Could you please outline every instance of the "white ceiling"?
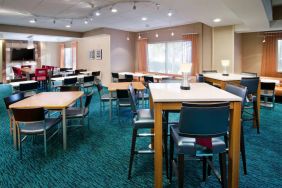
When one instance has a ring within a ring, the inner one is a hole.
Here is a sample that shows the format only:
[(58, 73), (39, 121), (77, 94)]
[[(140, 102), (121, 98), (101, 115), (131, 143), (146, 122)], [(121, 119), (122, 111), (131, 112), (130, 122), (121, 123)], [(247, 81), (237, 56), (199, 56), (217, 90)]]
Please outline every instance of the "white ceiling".
[[(118, 3), (114, 6), (119, 10), (114, 14), (109, 11), (109, 7), (100, 10), (101, 16), (98, 17), (94, 16), (92, 21), (90, 21), (88, 25), (84, 24), (84, 19), (75, 19), (85, 17), (91, 15), (100, 7), (108, 5), (113, 3), (120, 2), (120, 0), (0, 0), (0, 24), (5, 24), (45, 28), (83, 32), (102, 27), (112, 28), (130, 31), (141, 31), (192, 23), (201, 22), (211, 26), (236, 25), (236, 32), (242, 32), (261, 31), (272, 30), (269, 25), (264, 9), (263, 5), (261, 0), (155, 0), (154, 3), (136, 3), (137, 10), (133, 10), (133, 1), (139, 1), (134, 0), (130, 3)], [(30, 24), (29, 20), (35, 17), (33, 15), (38, 15), (36, 24)], [(72, 18), (74, 20), (71, 29), (64, 26), (69, 23)], [(214, 23), (213, 18), (220, 18), (223, 20), (219, 23)], [(174, 15), (168, 18), (167, 14), (171, 9)], [(141, 21), (141, 17), (147, 17), (148, 21)], [(56, 24), (53, 24), (53, 18), (61, 18), (56, 20)], [(158, 10), (156, 3), (161, 4)], [(91, 7), (93, 3), (95, 7)]]

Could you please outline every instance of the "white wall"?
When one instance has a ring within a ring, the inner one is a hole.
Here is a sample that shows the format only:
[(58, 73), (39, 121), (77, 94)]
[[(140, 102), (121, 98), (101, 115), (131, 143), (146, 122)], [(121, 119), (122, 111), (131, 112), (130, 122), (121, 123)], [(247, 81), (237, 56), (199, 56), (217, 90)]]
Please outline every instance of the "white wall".
[[(103, 84), (107, 84), (111, 82), (111, 53), (110, 40), (110, 36), (108, 35), (100, 35), (96, 36), (87, 37), (79, 39), (78, 40), (78, 53), (77, 60), (78, 58), (77, 67), (79, 69), (86, 69), (89, 71), (101, 71), (101, 77)], [(102, 49), (102, 60), (91, 60), (89, 57), (89, 51), (94, 49)]]
[(224, 26), (222, 27), (217, 27), (213, 28), (213, 48), (212, 69), (219, 71), (217, 72), (222, 72), (223, 70), (221, 63), (221, 60), (226, 59), (230, 60), (230, 65), (228, 68), (228, 72), (234, 73), (234, 48), (235, 44), (234, 39), (234, 26)]
[(60, 65), (60, 50), (59, 43), (53, 42), (41, 42), (41, 64), (44, 65), (54, 66), (59, 67)]

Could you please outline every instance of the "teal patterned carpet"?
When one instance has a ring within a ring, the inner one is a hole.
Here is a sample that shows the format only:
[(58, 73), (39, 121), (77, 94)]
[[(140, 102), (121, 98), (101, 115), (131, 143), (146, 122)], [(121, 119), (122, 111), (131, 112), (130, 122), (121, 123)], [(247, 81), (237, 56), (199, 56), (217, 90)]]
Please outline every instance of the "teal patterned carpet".
[[(44, 157), (42, 141), (39, 138), (34, 145), (31, 140), (27, 140), (23, 145), (23, 159), (19, 160), (19, 153), (12, 147), (12, 139), (9, 132), (9, 122), (5, 110), (1, 108), (0, 117), (0, 187), (75, 187), (141, 187), (147, 188), (153, 186), (153, 155), (141, 155), (136, 157), (133, 168), (132, 180), (127, 180), (127, 174), (132, 130), (131, 125), (130, 114), (128, 110), (122, 110), (120, 124), (116, 113), (110, 122), (108, 118), (108, 106), (100, 115), (98, 93), (96, 91), (94, 97), (91, 103), (90, 124), (90, 131), (87, 127), (68, 131), (68, 150), (63, 152), (62, 145), (62, 136), (54, 138), (48, 145), (48, 156)], [(282, 123), (282, 104), (277, 104), (274, 110), (262, 108), (261, 113), (261, 135), (257, 134), (255, 129), (253, 129), (250, 123), (245, 123), (245, 131), (248, 171), (248, 175), (243, 176), (241, 166), (240, 187), (258, 188), (259, 187), (281, 187), (282, 185)], [(201, 181), (202, 177), (201, 169), (202, 165), (199, 161), (186, 161), (185, 183), (185, 187), (221, 187), (213, 175), (209, 177), (205, 183)], [(146, 147), (151, 140), (147, 138), (138, 141), (137, 147)], [(165, 187), (177, 187), (176, 179), (170, 185), (165, 177), (163, 183)], [(174, 114), (171, 119), (178, 118)]]

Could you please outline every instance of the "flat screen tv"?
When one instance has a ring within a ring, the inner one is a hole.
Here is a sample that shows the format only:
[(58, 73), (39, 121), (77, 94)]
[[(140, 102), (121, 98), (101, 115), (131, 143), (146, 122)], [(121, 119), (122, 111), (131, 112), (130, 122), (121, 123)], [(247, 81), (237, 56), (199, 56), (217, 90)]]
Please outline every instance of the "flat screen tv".
[(29, 49), (21, 48), (19, 49), (13, 48), (11, 52), (11, 60), (14, 61), (35, 61), (35, 54), (34, 49)]

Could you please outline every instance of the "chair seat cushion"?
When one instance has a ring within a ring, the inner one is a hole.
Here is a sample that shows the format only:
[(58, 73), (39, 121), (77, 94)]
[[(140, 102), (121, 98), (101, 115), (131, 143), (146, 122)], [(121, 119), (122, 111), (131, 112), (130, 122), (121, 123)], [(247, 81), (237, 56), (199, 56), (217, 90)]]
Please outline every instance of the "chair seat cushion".
[(141, 109), (139, 110), (138, 110), (136, 115), (133, 120), (134, 126), (136, 128), (153, 128), (154, 126), (154, 116), (153, 112), (149, 109)]
[(88, 108), (84, 109), (86, 108), (81, 108), (71, 107), (67, 109), (66, 110), (66, 118), (80, 118), (87, 115), (89, 112)]
[[(43, 133), (44, 129), (44, 123), (42, 122), (35, 122), (37, 123), (32, 123), (21, 125), (20, 128), (21, 133), (28, 134), (38, 134)], [(49, 119), (45, 119), (46, 130), (48, 131), (49, 129), (58, 124), (61, 120), (61, 118), (47, 118)]]
[(226, 144), (225, 143), (220, 137), (212, 138), (212, 147), (210, 148), (197, 144), (195, 138), (180, 136), (179, 134), (179, 130), (178, 125), (172, 125), (171, 128), (171, 133), (175, 143), (176, 148), (178, 153), (188, 154), (194, 156), (203, 156), (221, 153), (221, 152), (225, 152), (226, 148)]

